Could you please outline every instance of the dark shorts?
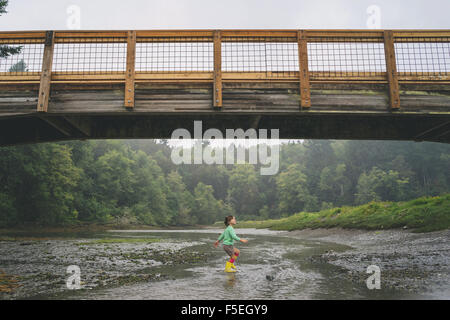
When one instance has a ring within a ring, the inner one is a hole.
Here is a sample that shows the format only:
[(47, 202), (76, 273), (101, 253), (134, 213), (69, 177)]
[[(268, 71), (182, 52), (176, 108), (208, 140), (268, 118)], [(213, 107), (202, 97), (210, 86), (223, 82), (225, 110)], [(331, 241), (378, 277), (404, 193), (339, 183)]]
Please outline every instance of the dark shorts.
[(225, 245), (224, 243), (223, 248), (224, 250), (230, 257), (234, 255), (234, 246), (232, 245)]

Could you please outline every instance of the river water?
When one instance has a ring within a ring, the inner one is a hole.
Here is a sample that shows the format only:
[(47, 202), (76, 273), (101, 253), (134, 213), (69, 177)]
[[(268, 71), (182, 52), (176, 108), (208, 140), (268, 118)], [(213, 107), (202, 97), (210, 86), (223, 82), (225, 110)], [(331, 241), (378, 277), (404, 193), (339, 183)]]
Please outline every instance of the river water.
[[(420, 298), (417, 294), (390, 288), (368, 290), (365, 279), (371, 275), (361, 272), (358, 282), (347, 276), (348, 270), (315, 258), (327, 252), (345, 252), (352, 249), (342, 244), (293, 238), (281, 232), (251, 229), (236, 229), (238, 235), (249, 240), (247, 244), (235, 243), (242, 252), (235, 264), (238, 269), (237, 273), (224, 273), (227, 256), (221, 247), (214, 248), (213, 244), (222, 230), (217, 228), (196, 230), (127, 230), (78, 235), (69, 238), (59, 237), (54, 239), (50, 237), (11, 241), (0, 241), (0, 271), (19, 276), (21, 286), (11, 293), (0, 297), (4, 299), (196, 299), (387, 299)], [(103, 238), (138, 239), (155, 238), (161, 241), (153, 243), (127, 243), (79, 245), (86, 241)], [(65, 281), (69, 276), (65, 270), (70, 265), (80, 266), (81, 290), (69, 290)], [(134, 281), (109, 283), (108, 281), (119, 275), (130, 278)], [(369, 263), (361, 262), (361, 270), (365, 271)]]

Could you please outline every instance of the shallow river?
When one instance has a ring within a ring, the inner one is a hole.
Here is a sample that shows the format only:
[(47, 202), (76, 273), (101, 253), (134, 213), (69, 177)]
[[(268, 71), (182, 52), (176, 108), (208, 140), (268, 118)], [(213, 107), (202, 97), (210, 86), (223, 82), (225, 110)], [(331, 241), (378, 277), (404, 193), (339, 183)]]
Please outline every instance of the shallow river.
[[(30, 298), (47, 299), (368, 299), (400, 299), (421, 297), (399, 290), (385, 288), (369, 290), (364, 279), (356, 282), (345, 276), (346, 270), (314, 258), (328, 251), (339, 252), (351, 249), (346, 246), (327, 242), (299, 240), (274, 231), (249, 229), (236, 229), (238, 235), (249, 240), (248, 244), (236, 243), (241, 253), (236, 263), (237, 273), (224, 273), (227, 256), (221, 247), (214, 249), (213, 244), (222, 230), (218, 229), (168, 231), (158, 230), (116, 231), (79, 235), (75, 238), (14, 241), (0, 241), (0, 269), (9, 274), (15, 274), (25, 279), (15, 294), (0, 296), (4, 299)], [(105, 238), (156, 238), (162, 240), (155, 243), (127, 243), (79, 245), (84, 241)], [(65, 268), (70, 265), (80, 266), (81, 290), (69, 290), (66, 285), (67, 273)], [(188, 261), (169, 259), (148, 259), (141, 254), (150, 250), (168, 252), (181, 250)], [(132, 282), (100, 285), (118, 273), (135, 276)], [(361, 265), (361, 270), (365, 270), (366, 265)], [(363, 274), (363, 279), (371, 276)]]

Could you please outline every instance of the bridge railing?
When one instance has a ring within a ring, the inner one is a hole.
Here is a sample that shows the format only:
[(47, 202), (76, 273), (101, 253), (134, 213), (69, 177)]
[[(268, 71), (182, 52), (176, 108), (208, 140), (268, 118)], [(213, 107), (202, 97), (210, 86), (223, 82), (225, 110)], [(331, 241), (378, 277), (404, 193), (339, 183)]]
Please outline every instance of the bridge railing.
[[(310, 106), (310, 84), (316, 82), (346, 82), (389, 83), (391, 109), (399, 109), (399, 82), (429, 82), (450, 83), (450, 30), (237, 30), (175, 30), (171, 31), (58, 31), (36, 32), (0, 32), (0, 83), (40, 83), (40, 99), (38, 110), (46, 111), (51, 83), (63, 83), (125, 82), (125, 106), (134, 107), (134, 83), (139, 82), (210, 82), (214, 84), (214, 107), (222, 107), (222, 82), (260, 82), (298, 82), (300, 87), (300, 104), (304, 109)], [(10, 48), (9, 55), (4, 48)]]

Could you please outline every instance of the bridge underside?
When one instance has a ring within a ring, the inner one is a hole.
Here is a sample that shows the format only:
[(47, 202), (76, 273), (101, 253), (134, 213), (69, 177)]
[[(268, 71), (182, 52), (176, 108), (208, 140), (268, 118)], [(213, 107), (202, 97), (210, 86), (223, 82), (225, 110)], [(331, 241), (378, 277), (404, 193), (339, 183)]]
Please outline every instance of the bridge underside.
[(279, 139), (343, 139), (366, 140), (400, 140), (450, 142), (450, 85), (400, 83), (401, 109), (390, 111), (387, 83), (371, 83), (311, 83), (311, 107), (303, 110), (299, 106), (299, 88), (296, 82), (259, 83), (231, 82), (223, 84), (223, 107), (219, 110), (213, 108), (213, 85), (209, 82), (187, 83), (135, 83), (135, 106), (131, 109), (124, 108), (124, 83), (77, 84), (73, 83), (52, 83), (48, 112), (36, 112), (40, 84), (2, 84), (0, 88), (0, 146), (20, 144), (78, 139), (112, 139), (171, 138), (174, 129), (185, 128), (194, 136), (194, 120), (201, 120), (203, 132), (211, 127), (221, 130), (225, 138), (225, 129), (279, 129)]

